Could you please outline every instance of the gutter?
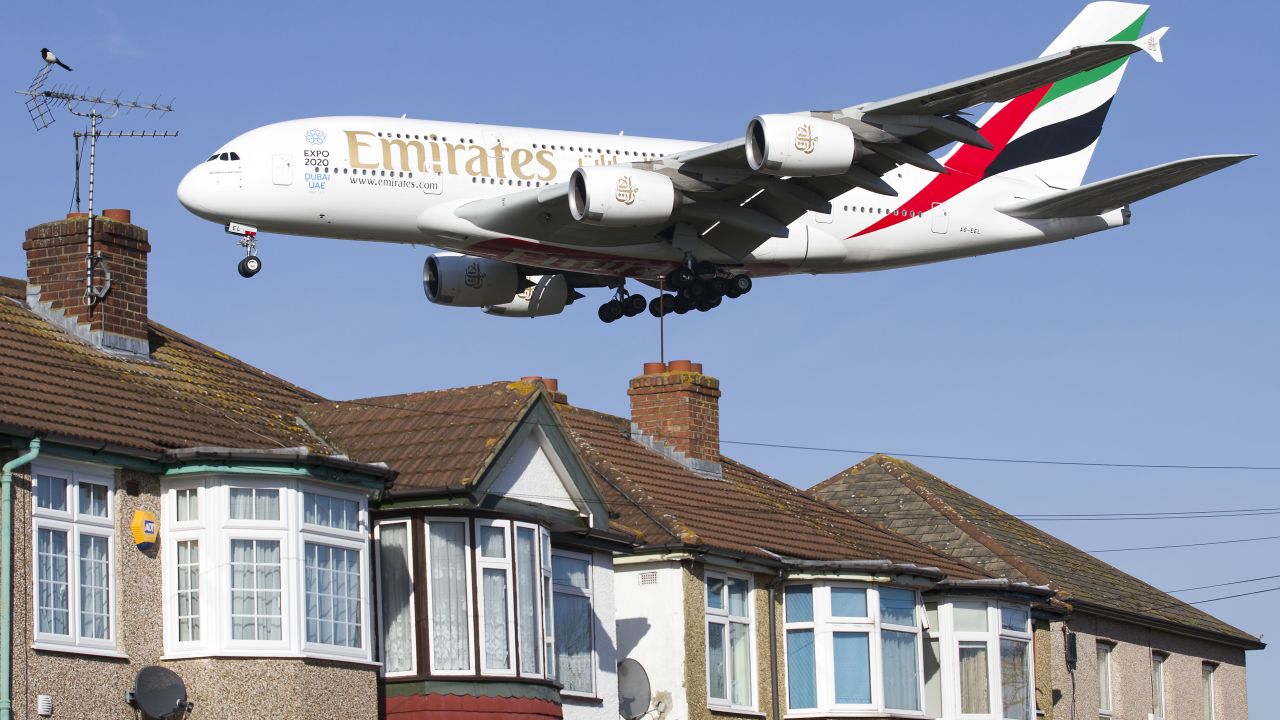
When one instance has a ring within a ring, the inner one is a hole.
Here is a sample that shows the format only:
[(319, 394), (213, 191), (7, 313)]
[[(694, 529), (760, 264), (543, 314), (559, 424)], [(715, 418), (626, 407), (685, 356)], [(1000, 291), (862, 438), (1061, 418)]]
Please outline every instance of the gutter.
[(41, 438), (31, 438), (28, 452), (3, 465), (3, 473), (0, 477), (0, 720), (8, 720), (12, 717), (11, 694), (12, 554), (12, 471), (28, 464), (40, 454)]
[(951, 591), (980, 591), (989, 592), (994, 591), (1023, 594), (1043, 598), (1049, 598), (1058, 594), (1049, 586), (1009, 580), (1005, 578), (999, 579), (953, 580), (943, 580), (938, 582), (935, 589), (942, 592)]

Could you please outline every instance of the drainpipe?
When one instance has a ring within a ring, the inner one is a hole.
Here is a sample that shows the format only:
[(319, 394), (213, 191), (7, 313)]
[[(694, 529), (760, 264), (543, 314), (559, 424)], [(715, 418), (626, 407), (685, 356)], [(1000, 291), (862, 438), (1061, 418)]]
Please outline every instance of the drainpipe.
[(11, 635), (12, 611), (12, 472), (34, 460), (40, 454), (41, 438), (33, 438), (30, 442), (29, 451), (3, 465), (3, 474), (0, 478), (0, 720), (12, 719), (11, 698)]

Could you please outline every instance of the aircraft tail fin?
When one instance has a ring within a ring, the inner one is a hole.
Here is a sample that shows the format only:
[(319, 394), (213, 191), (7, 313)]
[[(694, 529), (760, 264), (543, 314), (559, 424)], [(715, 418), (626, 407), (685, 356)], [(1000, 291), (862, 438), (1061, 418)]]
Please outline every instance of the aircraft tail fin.
[[(959, 146), (942, 161), (949, 169), (981, 177), (1004, 175), (1052, 188), (1065, 189), (1079, 186), (1095, 149), (1107, 114), (1129, 59), (1123, 58), (1041, 87), (990, 108), (976, 125), (993, 147), (989, 150), (967, 145)], [(1157, 61), (1162, 60), (1159, 42), (1167, 27), (1138, 40), (1147, 13), (1148, 5), (1107, 1), (1088, 4), (1045, 50), (1041, 57), (1064, 51), (1083, 44), (1102, 42), (1136, 42)]]
[(1070, 189), (996, 208), (1000, 212), (1013, 217), (1025, 219), (1042, 219), (1099, 215), (1241, 162), (1255, 156), (1251, 154), (1233, 154), (1195, 157), (1171, 162)]

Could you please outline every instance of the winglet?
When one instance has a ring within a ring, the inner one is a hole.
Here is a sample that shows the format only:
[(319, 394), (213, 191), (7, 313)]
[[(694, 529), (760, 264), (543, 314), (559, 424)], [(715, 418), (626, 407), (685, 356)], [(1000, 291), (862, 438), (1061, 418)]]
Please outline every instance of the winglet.
[(1163, 62), (1160, 40), (1170, 28), (1166, 26), (1158, 29), (1134, 42), (1158, 63)]

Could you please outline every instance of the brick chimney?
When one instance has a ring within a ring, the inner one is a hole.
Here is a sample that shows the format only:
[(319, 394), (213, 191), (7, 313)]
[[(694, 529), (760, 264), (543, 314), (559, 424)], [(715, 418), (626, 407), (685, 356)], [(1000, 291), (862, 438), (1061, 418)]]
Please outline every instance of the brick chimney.
[(91, 305), (86, 292), (87, 215), (71, 213), (66, 218), (27, 229), (23, 245), (27, 260), (27, 306), (58, 326), (104, 350), (145, 357), (149, 355), (147, 316), (147, 258), (150, 248), (146, 230), (131, 223), (131, 213), (127, 210), (107, 210), (94, 221), (95, 252), (102, 257), (94, 273), (94, 286), (106, 289), (106, 294)]
[(720, 395), (719, 380), (703, 374), (701, 364), (683, 360), (676, 360), (669, 363), (645, 363), (643, 375), (631, 379), (628, 392), (630, 396), (632, 431), (635, 438), (695, 471), (716, 476), (721, 475), (718, 402)]

